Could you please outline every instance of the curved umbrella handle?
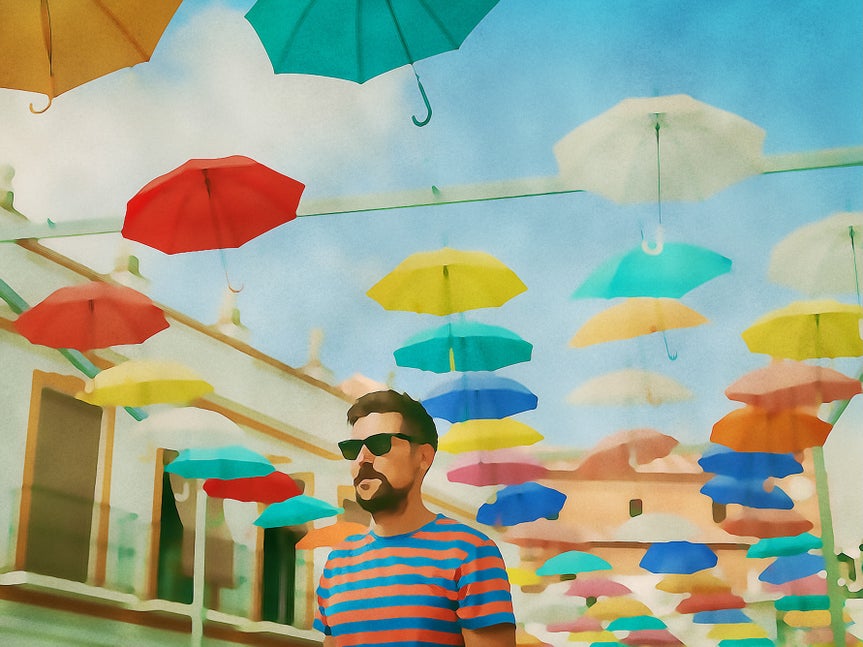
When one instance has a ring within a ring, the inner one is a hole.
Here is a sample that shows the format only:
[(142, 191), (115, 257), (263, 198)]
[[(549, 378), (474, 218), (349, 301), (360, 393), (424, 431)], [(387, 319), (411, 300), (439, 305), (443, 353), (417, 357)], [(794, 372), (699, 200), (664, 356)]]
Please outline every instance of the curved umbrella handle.
[(432, 115), (432, 109), (424, 88), (418, 76), (415, 71), (416, 81), (427, 111), (427, 116), (422, 120), (418, 120), (416, 116), (412, 116), (413, 123), (419, 128), (428, 124)]
[(667, 356), (672, 362), (678, 358), (678, 351), (671, 351), (668, 343), (668, 339), (666, 333), (666, 331), (662, 331), (663, 340), (665, 345)]
[(53, 98), (50, 96), (48, 96), (48, 103), (44, 108), (40, 109), (35, 109), (33, 102), (29, 104), (29, 109), (31, 113), (36, 114), (42, 114), (48, 110), (52, 106)]

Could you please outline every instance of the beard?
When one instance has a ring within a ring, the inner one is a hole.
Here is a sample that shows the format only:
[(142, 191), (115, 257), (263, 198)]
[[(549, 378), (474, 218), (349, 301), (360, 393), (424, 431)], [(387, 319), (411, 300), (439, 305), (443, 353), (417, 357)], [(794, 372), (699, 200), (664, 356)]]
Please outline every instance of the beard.
[[(394, 488), (385, 476), (376, 471), (369, 465), (363, 465), (354, 481), (356, 501), (361, 508), (372, 515), (384, 511), (396, 511), (404, 506), (411, 486), (403, 488)], [(365, 479), (377, 479), (380, 483), (378, 488), (369, 498), (364, 498), (356, 488), (357, 484)]]

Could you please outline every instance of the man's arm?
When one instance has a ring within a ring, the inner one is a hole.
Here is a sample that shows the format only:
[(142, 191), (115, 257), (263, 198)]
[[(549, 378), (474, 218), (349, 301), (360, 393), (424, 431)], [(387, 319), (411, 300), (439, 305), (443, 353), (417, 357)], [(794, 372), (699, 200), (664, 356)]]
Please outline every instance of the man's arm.
[[(515, 626), (511, 624), (498, 624), (485, 628), (474, 630), (462, 629), (465, 647), (516, 647)], [(324, 647), (328, 647), (325, 641)]]
[(322, 646), (325, 647), (335, 647), (335, 641), (333, 637), (331, 636), (324, 636)]

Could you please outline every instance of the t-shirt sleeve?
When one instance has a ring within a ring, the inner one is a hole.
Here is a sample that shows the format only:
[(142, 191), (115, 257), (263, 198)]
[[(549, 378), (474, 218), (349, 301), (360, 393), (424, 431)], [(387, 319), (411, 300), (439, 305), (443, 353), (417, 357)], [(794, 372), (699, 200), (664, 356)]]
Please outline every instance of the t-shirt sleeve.
[(326, 617), (326, 590), (324, 586), (324, 576), (322, 576), (316, 594), (316, 603), (313, 624), (313, 628), (321, 632), (326, 636), (333, 634), (328, 623)]
[(510, 586), (504, 561), (498, 548), (490, 538), (477, 543), (458, 570), (458, 617), (463, 628), (474, 630), (500, 624), (515, 624)]

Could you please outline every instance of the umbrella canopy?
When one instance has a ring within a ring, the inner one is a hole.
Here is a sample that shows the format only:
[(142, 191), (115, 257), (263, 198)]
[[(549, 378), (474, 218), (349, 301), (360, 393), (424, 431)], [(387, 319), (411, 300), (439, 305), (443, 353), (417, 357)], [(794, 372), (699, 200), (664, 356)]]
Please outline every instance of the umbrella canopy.
[(459, 453), (475, 451), (484, 451), (530, 445), (534, 444), (544, 438), (538, 431), (526, 424), (511, 418), (496, 419), (472, 419), (452, 424), (449, 429), (439, 440), (439, 450), (451, 453)]
[(551, 519), (557, 517), (565, 502), (567, 496), (560, 491), (532, 482), (507, 486), (498, 492), (493, 503), (485, 503), (481, 505), (476, 514), (476, 520), (481, 523), (492, 526), (510, 526), (543, 518)]
[(777, 557), (772, 563), (759, 574), (758, 579), (772, 584), (781, 584), (813, 575), (825, 570), (825, 562), (823, 556), (806, 552), (793, 555), (785, 555)]
[(182, 450), (174, 460), (165, 467), (166, 472), (173, 473), (188, 479), (234, 479), (264, 476), (273, 472), (275, 468), (266, 457), (240, 445), (232, 445), (223, 447), (207, 448), (191, 448)]
[(628, 596), (619, 596), (602, 599), (596, 602), (585, 611), (585, 615), (602, 620), (613, 620), (618, 618), (640, 616), (648, 616), (652, 615), (650, 608), (645, 604), (639, 600)]
[(626, 617), (618, 617), (610, 621), (606, 629), (613, 632), (618, 631), (662, 630), (668, 627), (661, 619), (651, 615), (635, 615)]
[(536, 571), (539, 576), (558, 575), (575, 575), (579, 573), (612, 569), (611, 564), (602, 558), (587, 552), (576, 550), (572, 550), (552, 557), (545, 561)]
[(813, 529), (813, 523), (794, 510), (760, 510), (743, 508), (739, 513), (731, 514), (720, 523), (720, 527), (730, 534), (737, 536), (747, 536), (765, 538), (799, 534)]
[(713, 611), (725, 609), (741, 609), (746, 607), (746, 603), (744, 599), (738, 595), (734, 594), (729, 591), (717, 591), (715, 592), (693, 593), (679, 603), (675, 608), (678, 613), (685, 614), (692, 614), (705, 611)]
[(464, 251), (445, 247), (436, 251), (420, 252), (410, 255), (367, 291), (367, 295), (388, 310), (406, 311), (439, 315), (445, 315), (474, 309), (500, 306), (527, 289), (525, 285), (513, 271), (494, 256), (482, 251)]
[(575, 468), (576, 473), (587, 478), (599, 478), (613, 474), (628, 473), (637, 467), (668, 455), (674, 447), (678, 445), (678, 441), (672, 437), (649, 428), (635, 428), (616, 432), (600, 440), (581, 460)]
[(685, 401), (692, 398), (693, 394), (689, 389), (675, 379), (654, 371), (629, 368), (613, 371), (587, 380), (571, 391), (566, 398), (567, 403), (578, 405), (607, 405), (611, 406), (632, 405), (658, 405), (668, 403)]
[(547, 625), (546, 630), (550, 632), (572, 632), (595, 631), (601, 631), (603, 628), (602, 622), (598, 619), (583, 615), (576, 619), (558, 622)]
[(791, 360), (777, 360), (767, 366), (748, 373), (731, 384), (725, 391), (727, 398), (771, 410), (785, 409), (796, 407), (816, 407), (826, 402), (849, 399), (855, 395), (861, 393), (861, 384), (860, 380), (849, 377), (833, 369)]
[(573, 293), (572, 298), (658, 297), (679, 298), (696, 287), (722, 274), (729, 272), (732, 264), (731, 260), (717, 253), (702, 247), (681, 243), (666, 242), (658, 252), (638, 246), (627, 252), (611, 258), (600, 265)]
[(572, 581), (564, 595), (588, 598), (612, 597), (631, 594), (632, 590), (627, 586), (621, 583), (611, 579), (602, 577), (589, 577), (585, 578), (579, 577)]
[(731, 590), (731, 586), (708, 570), (703, 570), (688, 574), (667, 574), (655, 585), (658, 590), (676, 594), (687, 593), (702, 593), (727, 592)]
[(440, 373), (455, 371), (493, 371), (506, 366), (531, 360), (533, 346), (513, 332), (503, 327), (468, 321), (448, 322), (439, 327), (421, 332), (408, 339), (403, 346), (393, 353), (398, 366), (410, 367)]
[(254, 525), (265, 528), (269, 528), (300, 525), (317, 519), (335, 516), (344, 512), (343, 508), (333, 506), (324, 501), (308, 495), (301, 494), (283, 501), (269, 505), (258, 518), (254, 521)]
[(738, 504), (749, 507), (762, 509), (766, 508), (790, 510), (794, 505), (793, 501), (778, 485), (767, 490), (765, 481), (757, 478), (738, 478), (722, 475), (717, 475), (709, 480), (700, 488), (700, 492), (720, 504)]
[(727, 414), (713, 425), (710, 440), (741, 452), (751, 451), (773, 453), (799, 452), (807, 448), (823, 445), (832, 429), (832, 425), (811, 414), (798, 410), (788, 410), (770, 411), (749, 405)]
[(515, 380), (488, 373), (468, 373), (446, 382), (433, 389), (421, 403), (432, 417), (445, 419), (451, 422), (462, 422), (474, 419), (499, 419), (537, 408), (538, 398), (526, 387)]
[(692, 618), (692, 622), (696, 624), (721, 624), (742, 623), (751, 622), (751, 620), (742, 610), (735, 608), (721, 609), (695, 612)]
[(738, 452), (722, 445), (714, 444), (709, 447), (698, 461), (703, 471), (738, 478), (760, 478), (765, 479), (769, 477), (781, 478), (794, 474), (798, 474), (803, 472), (802, 464), (790, 453), (752, 452)]
[(272, 503), (279, 502), (298, 495), (302, 493), (296, 482), (286, 473), (279, 471), (274, 471), (263, 476), (229, 479), (208, 478), (203, 485), (204, 491), (212, 497), (249, 502)]
[(76, 398), (97, 406), (142, 406), (161, 403), (185, 404), (212, 392), (214, 388), (191, 369), (179, 363), (168, 361), (144, 360), (129, 360), (112, 367), (101, 371), (91, 380), (86, 383), (84, 391), (76, 394)]
[(795, 596), (816, 596), (827, 595), (828, 591), (827, 579), (819, 573), (777, 584), (765, 583), (764, 587), (766, 591), (778, 592), (784, 595)]
[(863, 212), (839, 212), (821, 220), (805, 225), (794, 230), (772, 248), (768, 270), (768, 278), (772, 281), (798, 290), (811, 297), (841, 294), (859, 294), (863, 276), (863, 249), (860, 244), (863, 233)]
[(840, 303), (834, 300), (815, 300), (811, 301), (798, 301), (762, 316), (740, 334), (749, 349), (755, 353), (765, 353), (772, 357), (800, 360), (817, 358), (856, 357), (863, 355), (863, 340), (860, 336), (859, 324), (863, 311), (860, 306)]
[(829, 609), (830, 603), (828, 595), (787, 595), (775, 601), (774, 605), (777, 610), (786, 611), (799, 610), (797, 611), (824, 610)]
[(607, 111), (579, 126), (553, 146), (561, 176), (579, 188), (596, 193), (621, 204), (650, 202), (658, 200), (702, 200), (730, 185), (762, 171), (762, 149), (765, 131), (741, 117), (698, 101), (686, 95), (625, 99)]
[(33, 343), (56, 348), (71, 348), (83, 351), (117, 345), (141, 343), (156, 333), (169, 327), (163, 311), (145, 295), (131, 288), (98, 281), (59, 288), (33, 307), (23, 312), (14, 323), (16, 330)]
[(339, 518), (335, 523), (312, 529), (296, 543), (297, 549), (311, 550), (321, 547), (333, 547), (339, 544), (350, 536), (366, 532), (369, 529), (365, 525), (353, 522), (349, 522)]
[(761, 539), (747, 549), (747, 557), (754, 558), (775, 557), (799, 554), (822, 547), (821, 539), (807, 532), (796, 535)]
[(157, 44), (182, 0), (104, 0), (100, 2), (44, 0), (40, 3), (7, 1), (2, 6), (3, 21), (0, 25), (0, 57), (5, 63), (0, 73), (0, 86), (45, 94), (49, 100), (71, 89), (112, 72), (149, 60)]
[(666, 629), (660, 630), (646, 630), (632, 631), (626, 637), (621, 640), (625, 645), (629, 645), (633, 647), (641, 647), (654, 646), (661, 647), (665, 646), (670, 647), (676, 647), (685, 645), (679, 639)]
[(305, 187), (302, 183), (244, 156), (236, 155), (217, 159), (191, 159), (177, 168), (152, 180), (128, 201), (122, 232), (124, 238), (137, 241), (168, 254), (214, 249), (235, 248), (264, 233), (295, 218), (300, 197)]
[(447, 471), (447, 480), (476, 486), (499, 485), (510, 485), (538, 479), (547, 475), (548, 470), (526, 450), (519, 448), (506, 448), (496, 450), (465, 453), (458, 457)]
[(716, 555), (707, 545), (685, 541), (656, 542), (649, 547), (640, 561), (639, 566), (653, 573), (691, 573), (715, 566), (718, 560)]
[(573, 347), (584, 347), (595, 344), (627, 339), (673, 329), (698, 326), (709, 320), (693, 309), (674, 299), (647, 297), (634, 297), (610, 307), (591, 317), (576, 333), (568, 344)]
[(708, 631), (707, 637), (716, 640), (735, 640), (759, 638), (762, 639), (767, 639), (767, 633), (765, 629), (759, 625), (751, 622), (745, 623), (730, 623), (720, 624), (713, 627)]
[(542, 584), (542, 578), (532, 569), (521, 567), (510, 567), (506, 569), (508, 577), (512, 586), (529, 587)]
[(729, 639), (723, 639), (718, 641), (718, 647), (775, 647), (774, 641), (768, 638), (761, 638), (751, 637), (753, 638)]

